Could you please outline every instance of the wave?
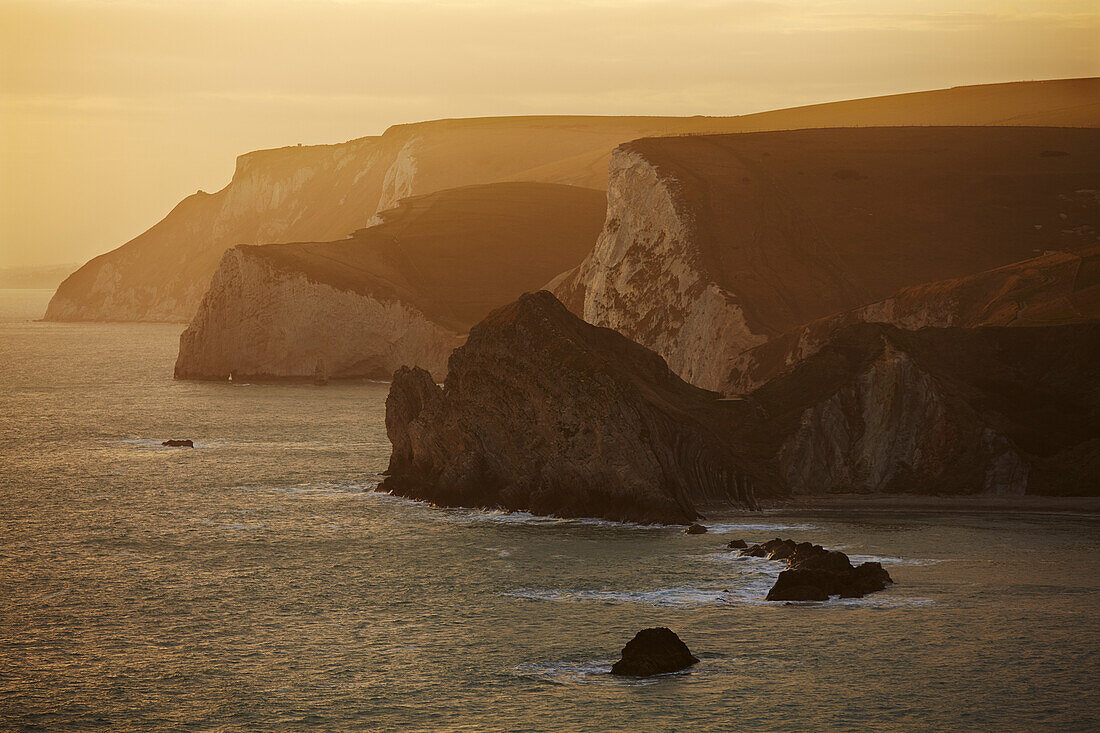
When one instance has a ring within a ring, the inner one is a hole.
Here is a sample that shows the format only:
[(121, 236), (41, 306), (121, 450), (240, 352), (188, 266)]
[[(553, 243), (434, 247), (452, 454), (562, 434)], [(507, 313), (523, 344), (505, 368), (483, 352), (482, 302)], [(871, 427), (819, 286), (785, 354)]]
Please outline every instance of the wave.
[(820, 528), (814, 525), (806, 524), (760, 523), (716, 523), (707, 526), (708, 533), (717, 534), (726, 534), (734, 532), (761, 532), (784, 531), (802, 531), (819, 530)]
[(586, 526), (638, 530), (658, 530), (683, 532), (683, 527), (679, 525), (641, 524), (592, 518), (564, 518), (545, 515), (538, 515), (523, 511), (453, 507), (440, 507), (429, 502), (395, 495), (388, 492), (374, 492), (374, 496), (383, 498), (407, 505), (430, 509), (432, 517), (442, 521), (461, 523), (515, 525), (538, 527), (555, 527)]
[(360, 482), (313, 482), (284, 486), (268, 486), (246, 485), (237, 486), (236, 490), (251, 491), (265, 491), (285, 493), (295, 495), (326, 495), (357, 496), (367, 497), (373, 495), (379, 481), (375, 479), (368, 479)]
[(885, 566), (889, 565), (910, 566), (923, 566), (934, 565), (946, 561), (942, 559), (917, 558), (913, 559), (882, 556), (863, 554), (849, 554), (848, 556), (853, 565), (857, 565), (866, 562), (878, 562)]
[(880, 592), (860, 598), (833, 598), (827, 601), (789, 602), (766, 601), (766, 595), (773, 581), (734, 588), (715, 588), (699, 586), (685, 586), (631, 591), (609, 590), (538, 589), (522, 588), (505, 592), (500, 595), (525, 600), (563, 602), (592, 602), (610, 604), (636, 604), (660, 607), (689, 608), (730, 605), (745, 605), (776, 608), (792, 605), (822, 607), (853, 607), (887, 609), (930, 606), (934, 603), (933, 599), (912, 597), (894, 596)]
[(610, 674), (611, 668), (615, 660), (606, 659), (577, 662), (566, 661), (523, 663), (513, 668), (512, 673), (517, 676), (558, 685), (589, 684), (607, 684), (633, 686), (644, 686), (658, 684), (667, 680), (686, 677), (699, 672), (699, 665), (677, 672), (656, 675), (645, 678), (615, 676)]

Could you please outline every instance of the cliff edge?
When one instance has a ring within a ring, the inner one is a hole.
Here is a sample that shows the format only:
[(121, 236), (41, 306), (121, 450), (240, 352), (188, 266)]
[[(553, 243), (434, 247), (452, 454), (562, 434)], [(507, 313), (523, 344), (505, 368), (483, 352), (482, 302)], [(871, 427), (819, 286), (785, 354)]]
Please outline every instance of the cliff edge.
[(607, 221), (592, 252), (577, 270), (548, 285), (576, 314), (597, 325), (611, 327), (658, 352), (681, 377), (701, 387), (719, 390), (727, 386), (731, 363), (741, 353), (811, 321), (883, 300), (904, 287), (970, 275), (1052, 251), (1075, 251), (1096, 245), (1100, 207), (1082, 204), (1093, 193), (1100, 164), (1100, 130), (1062, 128), (897, 127), (833, 129), (642, 139), (619, 146), (610, 161)]
[(928, 328), (910, 331), (884, 324), (857, 323), (837, 330), (818, 352), (741, 399), (725, 399), (681, 381), (658, 355), (613, 331), (582, 322), (546, 291), (527, 295), (496, 311), (472, 330), (468, 342), (453, 353), (443, 389), (422, 369), (403, 368), (395, 374), (387, 401), (386, 426), (393, 448), (382, 490), (442, 505), (499, 508), (563, 516), (588, 516), (644, 522), (689, 523), (711, 505), (751, 506), (765, 499), (838, 493), (1013, 496), (1022, 494), (1096, 496), (1095, 477), (1100, 461), (1100, 323), (1024, 328)]
[(565, 185), (530, 183), (501, 183), (458, 188), (406, 199), (350, 238), (334, 242), (235, 247), (226, 253), (192, 322), (182, 335), (174, 376), (186, 379), (331, 379), (357, 377), (388, 379), (403, 364), (421, 366), (442, 380), (449, 352), (462, 343), (468, 329), (493, 309), (507, 303), (561, 271), (575, 266), (590, 249), (605, 217), (604, 192)]
[(509, 117), (440, 120), (393, 126), (380, 135), (333, 145), (297, 146), (252, 152), (239, 157), (231, 182), (217, 193), (199, 192), (183, 200), (162, 221), (121, 247), (91, 260), (61, 284), (47, 310), (47, 321), (188, 321), (193, 315), (224, 252), (235, 245), (335, 240), (363, 226), (374, 214), (392, 208), (404, 198), (472, 184), (512, 181), (556, 183), (604, 189), (610, 153), (616, 145), (643, 136), (708, 133), (829, 126), (927, 124), (1096, 126), (1100, 121), (1100, 79), (1067, 79), (963, 87), (824, 104), (735, 117), (604, 117), (582, 116)]

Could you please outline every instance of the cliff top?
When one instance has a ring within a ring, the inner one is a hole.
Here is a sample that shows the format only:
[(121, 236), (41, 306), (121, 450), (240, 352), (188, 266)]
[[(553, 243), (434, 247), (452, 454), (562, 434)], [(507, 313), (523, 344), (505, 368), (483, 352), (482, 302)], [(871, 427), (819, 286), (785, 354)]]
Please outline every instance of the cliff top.
[(299, 272), (318, 282), (383, 299), (399, 299), (414, 306), (437, 323), (463, 332), (493, 309), (580, 262), (591, 248), (603, 222), (607, 199), (601, 191), (554, 184), (528, 183), (500, 183), (464, 187), (406, 199), (395, 209), (385, 213), (380, 224), (357, 231), (351, 239), (324, 243), (301, 243), (241, 247), (245, 253), (266, 258), (282, 269)]
[(1034, 256), (1046, 250), (1074, 250), (1094, 244), (1100, 225), (1100, 207), (1087, 191), (1095, 187), (1100, 169), (1100, 130), (1068, 128), (991, 127), (894, 127), (886, 128), (842, 128), (640, 139), (619, 147), (642, 156), (670, 182), (679, 208), (691, 227), (704, 269), (718, 284), (742, 298), (746, 315), (759, 331), (777, 333), (817, 318), (881, 299), (908, 285), (958, 277)]

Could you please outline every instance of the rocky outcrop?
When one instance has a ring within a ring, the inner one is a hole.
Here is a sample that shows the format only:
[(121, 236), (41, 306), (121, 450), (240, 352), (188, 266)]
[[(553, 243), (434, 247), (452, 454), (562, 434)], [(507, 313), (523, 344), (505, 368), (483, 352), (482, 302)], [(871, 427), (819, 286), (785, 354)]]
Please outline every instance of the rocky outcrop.
[(373, 215), (393, 206), (403, 198), (471, 184), (504, 181), (532, 181), (604, 188), (610, 152), (617, 144), (643, 136), (852, 125), (943, 124), (980, 125), (998, 124), (1097, 126), (1097, 79), (1077, 79), (967, 87), (850, 101), (726, 118), (584, 117), (525, 117), (442, 120), (391, 127), (382, 135), (334, 145), (298, 146), (249, 153), (240, 157), (230, 184), (216, 193), (199, 192), (185, 199), (159, 223), (118, 249), (89, 261), (60, 285), (46, 313), (47, 320), (130, 320), (186, 322), (191, 318), (224, 251), (239, 244), (333, 240), (366, 225)]
[(612, 675), (643, 677), (675, 672), (688, 668), (701, 661), (692, 654), (687, 646), (676, 634), (666, 627), (642, 629), (623, 649), (621, 659), (614, 664), (611, 670)]
[(818, 351), (840, 329), (858, 322), (888, 323), (908, 329), (929, 327), (1026, 326), (1060, 325), (1100, 319), (1100, 246), (1087, 246), (1077, 252), (1059, 251), (966, 277), (905, 288), (888, 299), (813, 321), (738, 355), (732, 362), (729, 375), (720, 390), (727, 394), (741, 394), (749, 392)]
[[(719, 390), (728, 387), (737, 356), (807, 322), (881, 301), (904, 287), (966, 276), (1034, 256), (1034, 251), (1075, 250), (1094, 245), (1100, 209), (1080, 203), (1100, 168), (1100, 131), (1079, 129), (952, 127), (829, 129), (636, 140), (616, 148), (609, 168), (607, 221), (594, 249), (577, 270), (555, 279), (549, 286), (572, 310), (594, 324), (610, 327), (657, 351), (682, 378), (701, 387)], [(1040, 155), (1051, 148), (1068, 154), (1056, 157)]]
[(833, 596), (844, 598), (858, 598), (883, 589), (894, 582), (879, 562), (866, 562), (854, 567), (846, 554), (807, 542), (797, 543), (792, 540), (776, 539), (743, 549), (740, 555), (766, 558), (787, 563), (787, 569), (781, 572), (765, 599), (771, 601), (824, 601)]
[(691, 523), (707, 505), (752, 505), (757, 499), (836, 493), (900, 493), (954, 495), (1096, 495), (1100, 449), (1100, 322), (1050, 327), (928, 328), (912, 332), (883, 324), (858, 323), (837, 331), (819, 352), (740, 399), (724, 399), (680, 381), (657, 355), (612, 331), (580, 322), (548, 293), (525, 295), (473, 328), (467, 344), (453, 353), (442, 391), (424, 370), (404, 369), (395, 375), (387, 403), (387, 431), (394, 448), (383, 490), (435, 503), (647, 522)]
[(190, 439), (170, 439), (162, 442), (162, 446), (169, 447), (182, 447), (193, 448), (195, 443)]
[(467, 343), (452, 354), (442, 391), (423, 369), (403, 369), (395, 373), (387, 402), (386, 426), (393, 448), (387, 475), (379, 490), (448, 506), (493, 507), (567, 517), (585, 516), (637, 522), (690, 523), (705, 505), (719, 503), (753, 507), (755, 494), (775, 491), (769, 474), (748, 451), (736, 447), (728, 437), (749, 416), (744, 405), (720, 401), (718, 395), (690, 386), (671, 373), (662, 358), (613, 331), (583, 323), (546, 291), (523, 296), (493, 313), (471, 331)]
[(931, 328), (909, 331), (886, 325), (862, 323), (842, 328), (815, 354), (746, 396), (765, 418), (754, 434), (769, 445), (786, 489), (794, 494), (851, 493), (905, 493), (1013, 495), (1028, 494), (1096, 495), (1095, 472), (1100, 465), (1100, 385), (1100, 322), (1074, 325), (1024, 328)]
[(512, 183), (465, 187), (411, 199), (377, 217), (377, 223), (349, 239), (328, 243), (236, 247), (226, 253), (193, 321), (181, 337), (175, 376), (188, 379), (312, 379), (316, 381), (354, 377), (387, 379), (402, 365), (418, 365), (442, 381), (450, 352), (464, 341), (466, 331), (486, 314), (579, 262), (590, 248), (604, 219), (605, 199), (601, 191), (552, 184)]

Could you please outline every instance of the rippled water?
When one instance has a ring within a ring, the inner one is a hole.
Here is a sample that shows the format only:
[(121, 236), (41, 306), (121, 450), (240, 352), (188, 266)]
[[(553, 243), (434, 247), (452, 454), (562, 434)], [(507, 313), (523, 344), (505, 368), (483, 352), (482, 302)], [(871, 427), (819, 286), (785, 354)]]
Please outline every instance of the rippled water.
[[(368, 491), (389, 456), (382, 418), (386, 385), (241, 385), (173, 382), (170, 377), (179, 326), (119, 324), (43, 324), (24, 320), (42, 312), (48, 293), (0, 292), (0, 498), (0, 727), (37, 730), (761, 730), (1086, 730), (1098, 727), (1100, 522), (1087, 516), (944, 514), (749, 514), (710, 518), (718, 534), (687, 536), (679, 530), (428, 507)], [(763, 540), (778, 535), (811, 540), (886, 564), (898, 585), (866, 599), (779, 606), (761, 601), (780, 567), (767, 561), (738, 559), (723, 549), (729, 539)], [(622, 645), (641, 627), (673, 627), (703, 661), (687, 674), (626, 682), (606, 674)], [(195, 450), (161, 448), (170, 436), (196, 439)]]

